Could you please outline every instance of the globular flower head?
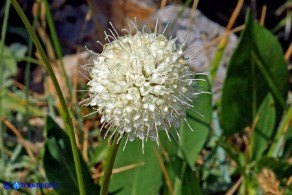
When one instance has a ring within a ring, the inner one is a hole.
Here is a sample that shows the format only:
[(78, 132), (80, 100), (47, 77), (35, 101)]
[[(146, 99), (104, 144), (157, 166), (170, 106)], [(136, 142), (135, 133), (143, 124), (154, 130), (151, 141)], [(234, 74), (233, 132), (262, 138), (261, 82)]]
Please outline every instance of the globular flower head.
[[(120, 133), (120, 139), (125, 135), (128, 140), (132, 141), (139, 138), (143, 142), (149, 138), (158, 142), (158, 130), (164, 130), (167, 134), (169, 138), (170, 127), (179, 128), (181, 119), (185, 120), (186, 110), (192, 107), (192, 101), (195, 95), (194, 87), (196, 80), (193, 73), (188, 65), (187, 60), (184, 56), (185, 52), (182, 46), (176, 45), (176, 39), (167, 39), (164, 35), (153, 32), (136, 31), (134, 35), (127, 31), (127, 35), (119, 36), (113, 28), (110, 35), (105, 33), (109, 43), (103, 46), (103, 52), (96, 55), (93, 65), (89, 70), (91, 79), (88, 83), (90, 96), (88, 106), (94, 107), (98, 113), (102, 114), (101, 123), (108, 124), (115, 129), (115, 133)], [(137, 29), (136, 25), (133, 26)]]

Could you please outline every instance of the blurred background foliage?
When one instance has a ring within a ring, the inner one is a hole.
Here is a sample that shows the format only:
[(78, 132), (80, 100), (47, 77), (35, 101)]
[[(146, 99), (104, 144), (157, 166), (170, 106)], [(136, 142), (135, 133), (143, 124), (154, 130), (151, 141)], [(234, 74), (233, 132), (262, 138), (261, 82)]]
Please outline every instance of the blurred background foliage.
[[(68, 106), (75, 130), (76, 143), (80, 154), (84, 181), (87, 194), (99, 194), (99, 183), (102, 176), (107, 143), (103, 138), (107, 130), (100, 131), (100, 116), (95, 114), (83, 117), (93, 111), (87, 108), (80, 108), (79, 103), (86, 95), (86, 75), (80, 65), (91, 63), (93, 57), (83, 48), (86, 46), (96, 52), (101, 52), (102, 48), (96, 41), (104, 42), (103, 31), (109, 28), (108, 22), (112, 21), (117, 29), (126, 28), (128, 20), (137, 17), (138, 25), (148, 21), (151, 30), (151, 15), (167, 6), (175, 4), (181, 6), (179, 19), (186, 9), (190, 10), (190, 27), (196, 19), (192, 13), (197, 9), (213, 21), (225, 27), (223, 33), (206, 43), (215, 48), (215, 53), (211, 56), (208, 68), (209, 76), (199, 76), (207, 82), (197, 82), (197, 90), (212, 91), (213, 95), (203, 94), (193, 101), (197, 113), (190, 109), (187, 114), (187, 119), (194, 130), (193, 132), (184, 121), (178, 131), (181, 138), (173, 137), (170, 142), (164, 131), (160, 131), (160, 146), (147, 141), (143, 155), (140, 141), (129, 142), (124, 151), (119, 149), (110, 186), (110, 194), (146, 194), (183, 194), (268, 194), (273, 195), (292, 194), (292, 132), (291, 121), (292, 117), (291, 96), (291, 59), (292, 51), (291, 38), (292, 0), (263, 0), (229, 1), (225, 0), (183, 1), (162, 1), (114, 0), (108, 1), (44, 0), (28, 1), (18, 1), (39, 38), (57, 78)], [(36, 49), (29, 34), (9, 1), (0, 1), (0, 14), (1, 31), (0, 52), (0, 183), (17, 181), (25, 183), (48, 182), (58, 182), (58, 189), (37, 189), (7, 190), (0, 184), (0, 194), (79, 194), (70, 142), (64, 125), (65, 119), (63, 111), (51, 79), (45, 69), (40, 54)], [(218, 84), (217, 78), (221, 62), (229, 43), (228, 36), (234, 33), (239, 38), (228, 59), (225, 68), (226, 73)], [(180, 19), (169, 20), (171, 32)], [(214, 89), (214, 85), (221, 85), (219, 91)]]

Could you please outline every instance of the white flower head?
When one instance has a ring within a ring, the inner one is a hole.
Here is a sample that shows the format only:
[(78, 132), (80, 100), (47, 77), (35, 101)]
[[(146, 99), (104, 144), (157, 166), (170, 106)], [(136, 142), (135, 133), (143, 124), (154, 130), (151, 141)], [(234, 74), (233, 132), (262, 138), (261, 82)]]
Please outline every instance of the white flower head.
[(88, 69), (92, 79), (88, 83), (90, 96), (88, 106), (95, 107), (97, 112), (102, 115), (101, 121), (103, 129), (104, 124), (115, 129), (112, 135), (117, 132), (120, 134), (119, 141), (124, 135), (131, 141), (137, 139), (141, 139), (144, 147), (144, 140), (150, 139), (158, 142), (158, 130), (164, 130), (169, 138), (170, 127), (179, 128), (181, 119), (186, 120), (186, 110), (192, 107), (192, 99), (199, 93), (196, 93), (194, 87), (198, 79), (194, 78), (195, 74), (192, 72), (184, 55), (187, 51), (183, 50), (183, 46), (176, 46), (176, 39), (168, 39), (162, 34), (157, 34), (157, 24), (154, 32), (144, 32), (144, 26), (141, 32), (138, 30), (136, 24), (132, 23), (136, 33), (132, 34), (130, 25), (130, 31), (122, 29), (127, 32), (125, 36), (119, 36), (115, 29), (109, 29), (110, 34), (105, 33), (106, 39), (109, 43), (103, 46), (103, 52), (95, 57), (93, 66)]

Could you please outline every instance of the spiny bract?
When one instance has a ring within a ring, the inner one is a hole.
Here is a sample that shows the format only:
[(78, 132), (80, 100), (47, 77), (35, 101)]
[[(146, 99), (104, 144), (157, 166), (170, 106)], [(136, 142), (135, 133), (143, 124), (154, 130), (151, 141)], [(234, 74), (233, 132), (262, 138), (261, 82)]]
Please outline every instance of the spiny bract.
[(103, 53), (97, 54), (92, 67), (88, 69), (91, 79), (88, 83), (90, 96), (88, 106), (94, 107), (101, 116), (102, 129), (106, 123), (108, 127), (114, 127), (114, 131), (112, 135), (118, 132), (120, 135), (119, 140), (125, 135), (131, 141), (138, 139), (142, 140), (143, 146), (148, 137), (158, 143), (158, 131), (162, 129), (167, 133), (169, 138), (170, 127), (179, 128), (181, 119), (186, 120), (186, 110), (193, 107), (192, 100), (197, 94), (194, 89), (197, 79), (194, 78), (194, 74), (191, 70), (184, 55), (187, 51), (183, 51), (183, 46), (176, 46), (176, 39), (172, 39), (168, 40), (163, 34), (157, 34), (156, 27), (154, 32), (144, 32), (144, 28), (140, 32), (133, 22), (132, 23), (136, 30), (134, 34), (124, 29), (128, 34), (120, 37), (115, 29), (109, 29), (111, 35), (105, 33), (106, 39), (109, 43), (103, 46)]

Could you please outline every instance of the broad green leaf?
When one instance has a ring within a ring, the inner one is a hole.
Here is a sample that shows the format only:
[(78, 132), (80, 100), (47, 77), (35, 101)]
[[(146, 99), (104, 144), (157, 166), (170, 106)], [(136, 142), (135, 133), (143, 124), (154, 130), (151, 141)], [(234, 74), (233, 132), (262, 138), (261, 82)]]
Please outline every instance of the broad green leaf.
[[(210, 127), (212, 111), (212, 98), (210, 94), (200, 94), (194, 101), (194, 110), (190, 109), (187, 114), (187, 118), (186, 119), (191, 127), (195, 131), (192, 131), (184, 120), (181, 120), (182, 122), (180, 129), (178, 131), (180, 135), (180, 139), (176, 138), (176, 134), (173, 128), (171, 135), (172, 138), (170, 142), (167, 137), (163, 131), (159, 133), (161, 142), (166, 151), (168, 155), (175, 156), (178, 158), (182, 158), (188, 165), (186, 166), (192, 167), (194, 164), (198, 154), (202, 149), (208, 137)], [(197, 89), (209, 92), (210, 90), (210, 85), (208, 81), (207, 77), (203, 76), (198, 77), (198, 78), (207, 80), (205, 82), (201, 81), (196, 85)], [(180, 185), (185, 185), (181, 182), (187, 182), (188, 179), (182, 180), (175, 176), (171, 174), (170, 176), (170, 180), (175, 182), (177, 190), (181, 192), (181, 189), (185, 188)], [(189, 193), (188, 191), (182, 193)], [(200, 116), (203, 115), (204, 117)], [(188, 176), (185, 177), (188, 178)]]
[[(160, 133), (160, 138), (163, 145), (166, 149), (169, 154), (173, 155), (178, 154), (179, 148), (182, 153), (184, 157), (191, 166), (193, 165), (196, 159), (198, 154), (201, 150), (207, 140), (210, 128), (211, 119), (212, 111), (212, 96), (209, 94), (199, 94), (193, 103), (194, 108), (188, 110), (186, 119), (191, 127), (195, 131), (192, 131), (184, 120), (181, 120), (181, 126), (178, 131), (180, 135), (180, 139), (177, 138), (174, 129), (172, 132), (173, 138), (170, 142), (165, 135), (165, 131)], [(199, 90), (210, 92), (210, 85), (206, 76), (200, 76), (199, 79), (204, 79), (207, 81), (199, 81), (196, 87)]]
[(199, 183), (196, 177), (195, 178), (195, 173), (192, 169), (188, 164), (187, 162), (180, 158), (176, 156), (172, 156), (170, 161), (174, 171), (176, 173), (177, 179), (179, 179), (180, 186), (177, 186), (178, 188), (175, 194), (180, 195), (178, 194), (185, 195), (194, 195), (194, 194), (198, 195), (202, 194), (200, 188)]
[[(144, 150), (144, 155), (142, 152), (142, 144), (140, 140), (135, 140), (137, 141), (127, 143), (127, 145), (124, 151), (120, 148), (118, 152), (114, 167), (114, 169), (122, 168), (131, 165), (136, 165), (136, 167), (113, 174), (110, 184), (110, 191), (113, 192), (117, 191), (116, 195), (154, 195), (158, 194), (159, 190), (161, 186), (162, 174), (160, 166), (157, 158), (154, 151), (159, 149), (155, 142), (149, 140), (145, 143)], [(124, 141), (123, 141), (119, 147), (123, 147)]]
[[(194, 131), (190, 129), (185, 121), (182, 122), (180, 130), (181, 139), (179, 140), (180, 146), (188, 162), (192, 167), (196, 159), (198, 154), (201, 150), (205, 143), (208, 137), (210, 126), (212, 114), (212, 95), (208, 94), (200, 94), (194, 101), (193, 106), (194, 104), (194, 110), (190, 109), (187, 115), (187, 121)], [(210, 92), (211, 90), (210, 84), (206, 76), (200, 76), (199, 79), (205, 79), (205, 81), (199, 81), (196, 87), (199, 90)]]
[(177, 137), (176, 136), (176, 131), (178, 130), (172, 129), (171, 130), (170, 137), (170, 141), (165, 132), (166, 131), (159, 131), (159, 138), (161, 143), (168, 154), (169, 155), (177, 155), (179, 150), (179, 141)]
[(266, 29), (253, 20), (251, 14), (248, 14), (244, 30), (241, 35), (240, 40), (229, 62), (227, 74), (224, 84), (222, 96), (221, 118), (223, 130), (225, 134), (231, 134), (242, 131), (246, 126), (251, 126), (261, 103), (269, 92), (273, 94), (276, 104), (282, 106), (282, 108), (277, 110), (277, 117), (279, 117), (284, 107), (288, 88), (288, 74), (287, 67), (280, 44), (274, 36)]
[[(165, 192), (162, 194), (166, 195), (170, 195), (174, 194), (170, 192), (173, 192), (174, 188), (175, 181), (176, 177), (176, 173), (175, 173), (173, 168), (172, 163), (167, 163), (169, 162), (165, 163), (164, 162), (164, 166), (165, 166), (169, 181), (168, 180), (167, 182), (165, 177), (163, 177), (163, 188), (161, 188), (161, 191)], [(169, 183), (169, 184), (167, 183), (168, 181)], [(171, 187), (168, 186), (171, 185)]]
[(268, 94), (264, 100), (260, 107), (257, 115), (258, 119), (257, 123), (252, 135), (252, 141), (251, 150), (252, 160), (259, 160), (263, 154), (265, 150), (266, 150), (269, 143), (270, 142), (274, 127), (275, 127), (276, 113), (275, 104), (274, 100), (271, 94)]
[[(188, 167), (192, 167), (194, 164), (198, 154), (202, 149), (208, 137), (210, 127), (212, 111), (212, 98), (210, 94), (200, 94), (194, 101), (193, 105), (195, 105), (193, 109), (188, 110), (186, 119), (191, 127), (195, 131), (192, 131), (184, 120), (181, 120), (182, 122), (180, 129), (178, 131), (180, 135), (180, 139), (177, 138), (174, 129), (172, 132), (172, 139), (170, 142), (164, 132), (160, 132), (160, 140), (168, 155), (176, 156), (178, 158), (182, 158)], [(175, 181), (176, 187), (179, 192), (181, 192), (181, 189), (187, 191), (183, 191), (182, 194), (190, 193), (189, 189), (184, 189), (184, 182), (188, 182), (189, 176), (187, 175), (183, 180), (176, 177), (173, 174), (170, 178), (171, 181)], [(210, 85), (206, 76), (200, 76), (199, 79), (205, 79), (206, 81), (202, 81), (198, 82), (196, 88), (203, 91), (210, 92)]]
[[(71, 148), (70, 141), (68, 136), (54, 121), (51, 117), (47, 116), (46, 123), (47, 139), (45, 144), (44, 165), (45, 170), (48, 178), (50, 182), (58, 182), (58, 188), (54, 189), (61, 195), (66, 194), (79, 195), (78, 185), (73, 156)], [(99, 194), (99, 187), (94, 184), (85, 162), (80, 155), (81, 168), (83, 175), (83, 179), (87, 194)]]

